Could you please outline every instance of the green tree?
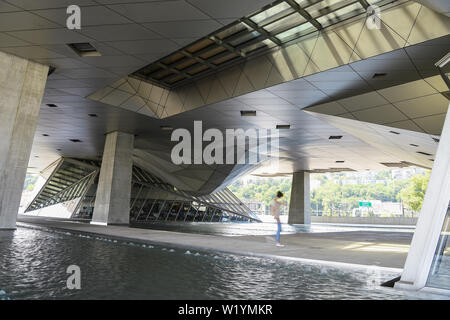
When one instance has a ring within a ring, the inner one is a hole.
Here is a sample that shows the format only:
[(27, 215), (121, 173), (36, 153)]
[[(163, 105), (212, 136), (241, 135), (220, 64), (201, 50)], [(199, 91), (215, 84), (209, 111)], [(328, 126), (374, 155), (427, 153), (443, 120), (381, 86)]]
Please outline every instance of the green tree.
[(415, 175), (409, 179), (406, 187), (400, 191), (400, 199), (404, 202), (407, 207), (416, 212), (419, 212), (422, 206), (423, 201), (429, 180), (430, 176), (430, 170), (424, 174), (420, 175)]

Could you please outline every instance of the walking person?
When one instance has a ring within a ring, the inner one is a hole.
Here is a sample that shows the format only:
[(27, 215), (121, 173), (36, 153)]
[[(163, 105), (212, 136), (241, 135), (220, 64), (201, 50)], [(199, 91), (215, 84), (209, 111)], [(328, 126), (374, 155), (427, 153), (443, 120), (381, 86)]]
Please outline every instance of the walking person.
[(271, 212), (273, 216), (277, 223), (276, 244), (276, 246), (281, 247), (285, 246), (280, 243), (280, 234), (282, 230), (281, 226), (280, 217), (280, 207), (286, 205), (286, 201), (281, 201), (284, 195), (281, 191), (278, 191), (276, 196), (272, 201), (270, 206)]

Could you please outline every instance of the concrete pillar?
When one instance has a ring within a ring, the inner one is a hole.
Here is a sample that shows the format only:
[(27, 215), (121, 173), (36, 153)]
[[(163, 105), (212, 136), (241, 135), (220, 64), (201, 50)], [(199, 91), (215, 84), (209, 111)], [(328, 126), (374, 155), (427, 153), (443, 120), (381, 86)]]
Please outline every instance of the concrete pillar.
[(0, 181), (0, 229), (15, 229), (17, 216), (34, 136), (41, 103), (47, 79), (48, 67), (19, 57), (0, 52)]
[(93, 215), (92, 224), (106, 225), (109, 224), (129, 224), (131, 187), (132, 177), (132, 166), (133, 164), (132, 157), (134, 142), (134, 135), (116, 131), (107, 134), (102, 161)]
[(303, 171), (293, 173), (292, 185), (288, 221), (289, 224), (311, 224), (311, 216), (310, 193), (310, 173)]

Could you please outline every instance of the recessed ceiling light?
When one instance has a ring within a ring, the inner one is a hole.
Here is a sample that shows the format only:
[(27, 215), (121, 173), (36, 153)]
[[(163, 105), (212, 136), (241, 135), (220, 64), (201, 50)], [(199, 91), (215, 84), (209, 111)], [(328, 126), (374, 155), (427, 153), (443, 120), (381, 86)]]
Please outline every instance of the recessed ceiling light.
[(100, 52), (98, 52), (96, 48), (89, 43), (85, 42), (87, 43), (76, 43), (66, 44), (81, 57), (96, 56), (101, 56)]
[(290, 129), (290, 125), (276, 125), (276, 129)]
[(53, 104), (47, 104), (48, 107), (54, 108), (59, 107), (57, 105)]
[(374, 73), (374, 76), (373, 74), (372, 79), (385, 77), (387, 74), (388, 73)]
[(344, 136), (330, 136), (329, 139), (331, 140), (336, 139), (337, 140), (342, 138)]
[(401, 133), (394, 131), (389, 131), (390, 133), (399, 135)]
[(242, 117), (243, 116), (256, 116), (256, 111), (248, 110), (246, 111), (240, 111)]
[(83, 142), (81, 140), (77, 139), (71, 139), (69, 140), (75, 143), (78, 143)]
[(168, 131), (174, 130), (173, 129), (173, 127), (169, 126), (160, 126), (161, 130)]

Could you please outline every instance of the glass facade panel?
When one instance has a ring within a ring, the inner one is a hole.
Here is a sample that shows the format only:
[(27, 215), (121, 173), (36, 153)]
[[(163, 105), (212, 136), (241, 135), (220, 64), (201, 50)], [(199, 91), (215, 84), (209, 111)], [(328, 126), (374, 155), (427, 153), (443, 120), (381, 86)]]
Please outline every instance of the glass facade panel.
[(265, 30), (275, 35), (286, 30), (301, 24), (301, 23), (305, 23), (306, 19), (298, 13), (294, 13), (282, 19), (268, 25), (264, 27)]
[(196, 222), (200, 222), (203, 221), (204, 216), (206, 211), (206, 207), (204, 206), (200, 206), (198, 209), (197, 213), (196, 213), (194, 221)]
[(271, 8), (260, 13), (250, 18), (251, 20), (261, 26), (271, 22), (272, 21), (279, 18), (284, 16), (289, 13), (293, 12), (293, 8), (287, 3), (283, 2), (277, 5), (276, 5)]
[(450, 241), (449, 237), (450, 233), (450, 205), (449, 205), (440, 236), (433, 260), (431, 267), (430, 272), (427, 283), (427, 287), (432, 287), (450, 290)]
[(149, 221), (156, 220), (158, 217), (160, 211), (161, 211), (163, 203), (165, 203), (161, 200), (155, 200), (148, 216), (147, 215), (147, 220)]
[(354, 0), (324, 0), (310, 6), (306, 8), (306, 11), (314, 18), (315, 18), (328, 14), (333, 11), (337, 10), (341, 8), (349, 5), (355, 2)]
[(365, 12), (365, 10), (359, 2), (358, 2), (340, 9), (318, 18), (317, 21), (324, 27), (334, 24), (346, 19), (357, 15), (361, 13)]
[(166, 220), (169, 221), (174, 221), (176, 218), (178, 214), (178, 213), (181, 209), (181, 207), (182, 203), (178, 201), (175, 201), (172, 206), (170, 210)]
[(297, 27), (293, 28), (278, 35), (276, 37), (282, 41), (287, 41), (292, 38), (296, 38), (298, 37), (314, 31), (316, 30), (313, 25), (308, 22), (305, 23)]
[(196, 214), (197, 212), (197, 208), (195, 206), (191, 206), (188, 212), (187, 213), (185, 220), (187, 222), (193, 222)]
[(163, 204), (162, 209), (158, 217), (159, 222), (160, 221), (162, 220), (166, 220), (166, 219), (173, 204), (173, 202), (171, 201), (166, 201), (164, 205)]

